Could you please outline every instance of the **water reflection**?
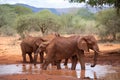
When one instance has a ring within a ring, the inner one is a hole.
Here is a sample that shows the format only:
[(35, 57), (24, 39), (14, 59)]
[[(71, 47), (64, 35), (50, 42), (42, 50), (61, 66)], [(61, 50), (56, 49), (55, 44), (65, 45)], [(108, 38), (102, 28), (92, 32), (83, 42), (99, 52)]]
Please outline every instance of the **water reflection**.
[[(41, 66), (42, 65), (38, 64), (35, 66), (32, 64), (19, 64), (15, 65), (17, 64), (7, 65), (0, 65), (0, 75), (11, 74), (44, 74), (42, 73), (50, 75), (55, 75), (66, 76), (79, 78), (86, 79), (92, 79), (96, 80), (97, 78), (101, 78), (107, 76), (109, 76), (109, 74), (115, 74), (116, 72), (116, 70), (110, 65), (96, 65), (96, 67), (92, 68), (91, 69), (90, 64), (86, 64), (86, 70), (81, 70), (80, 65), (81, 64), (77, 64), (76, 70), (70, 70), (71, 64), (69, 64), (66, 66), (63, 65), (63, 62), (61, 65), (62, 69), (61, 70), (57, 70), (56, 66), (51, 66), (50, 64), (47, 70), (41, 70)], [(120, 73), (120, 72), (118, 73), (119, 75)]]
[(35, 65), (35, 66), (32, 64), (26, 64), (28, 65), (25, 64), (23, 65), (22, 66), (22, 72), (21, 73), (36, 74), (40, 74), (41, 72), (41, 70), (40, 65)]

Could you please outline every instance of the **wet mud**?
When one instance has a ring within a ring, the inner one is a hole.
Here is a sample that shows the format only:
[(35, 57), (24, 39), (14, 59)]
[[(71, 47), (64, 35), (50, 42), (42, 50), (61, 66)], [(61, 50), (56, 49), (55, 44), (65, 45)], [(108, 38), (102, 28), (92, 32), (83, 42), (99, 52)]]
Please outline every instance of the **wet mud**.
[(116, 76), (120, 74), (120, 72), (117, 70), (120, 70), (120, 66), (115, 67), (111, 65), (97, 65), (93, 68), (89, 66), (91, 65), (90, 63), (86, 63), (86, 70), (81, 70), (79, 62), (78, 65), (77, 63), (76, 70), (70, 70), (71, 66), (71, 63), (70, 63), (66, 66), (65, 67), (63, 63), (61, 63), (62, 70), (61, 68), (61, 70), (57, 70), (56, 66), (51, 66), (51, 64), (49, 65), (47, 70), (42, 70), (41, 68), (41, 64), (37, 64), (35, 67), (33, 64), (14, 64), (4, 65), (0, 65), (0, 73), (1, 77), (3, 75), (7, 75), (22, 74), (35, 74), (40, 75), (38, 74), (43, 75), (41, 74), (51, 75), (68, 77), (79, 79), (91, 79), (89, 80), (100, 79), (104, 78), (108, 77), (107, 78), (112, 75), (114, 79), (115, 80), (117, 80), (117, 78), (120, 79), (120, 76), (116, 77), (116, 79), (115, 78), (113, 75), (114, 74)]

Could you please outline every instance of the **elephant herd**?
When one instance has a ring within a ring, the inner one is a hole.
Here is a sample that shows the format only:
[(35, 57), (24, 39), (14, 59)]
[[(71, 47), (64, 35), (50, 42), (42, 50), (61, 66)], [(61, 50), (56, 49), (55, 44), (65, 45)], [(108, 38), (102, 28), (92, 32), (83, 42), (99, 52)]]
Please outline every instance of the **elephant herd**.
[[(67, 64), (69, 58), (71, 58), (72, 65), (71, 69), (74, 70), (75, 70), (77, 62), (79, 61), (81, 65), (81, 69), (84, 70), (85, 70), (84, 51), (89, 51), (89, 49), (90, 49), (94, 51), (94, 63), (90, 66), (93, 67), (97, 64), (96, 63), (98, 54), (100, 53), (99, 48), (97, 42), (97, 41), (94, 36), (91, 35), (85, 36), (76, 35), (68, 37), (64, 37), (59, 35), (60, 34), (58, 34), (52, 35), (55, 37), (51, 39), (45, 39), (42, 37), (35, 37), (29, 36), (22, 40), (21, 45), (20, 43), (22, 54), (23, 62), (26, 63), (26, 54), (28, 54), (30, 59), (31, 64), (32, 63), (34, 63), (34, 65), (36, 65), (38, 54), (40, 55), (40, 63), (42, 63), (42, 69), (45, 70), (46, 70), (48, 65), (51, 63), (55, 63), (57, 67), (57, 69), (61, 69), (60, 64), (62, 59), (65, 59), (65, 64)], [(32, 57), (32, 53), (34, 53), (34, 58)], [(44, 56), (44, 53), (46, 53), (46, 56)]]

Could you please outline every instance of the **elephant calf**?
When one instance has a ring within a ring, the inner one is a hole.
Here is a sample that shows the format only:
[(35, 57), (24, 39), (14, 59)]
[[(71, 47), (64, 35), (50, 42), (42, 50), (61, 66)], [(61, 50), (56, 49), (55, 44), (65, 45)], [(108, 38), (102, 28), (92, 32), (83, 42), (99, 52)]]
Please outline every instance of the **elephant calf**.
[[(26, 38), (22, 40), (21, 45), (20, 43), (22, 54), (23, 61), (25, 64), (26, 60), (26, 54), (28, 54), (30, 59), (31, 64), (33, 62), (32, 53), (33, 51), (35, 53), (39, 45), (44, 41), (46, 41), (40, 37), (35, 37), (29, 36), (27, 37)], [(40, 52), (40, 61), (42, 64), (43, 60), (43, 52)]]

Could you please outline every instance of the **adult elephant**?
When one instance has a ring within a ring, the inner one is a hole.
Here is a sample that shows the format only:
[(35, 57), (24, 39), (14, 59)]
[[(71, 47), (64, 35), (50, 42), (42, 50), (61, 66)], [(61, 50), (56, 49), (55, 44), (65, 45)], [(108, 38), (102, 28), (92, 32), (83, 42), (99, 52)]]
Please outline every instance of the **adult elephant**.
[[(78, 44), (78, 45), (81, 50), (88, 51), (88, 53), (90, 49), (94, 51), (94, 63), (90, 66), (93, 67), (96, 65), (97, 59), (98, 54), (100, 54), (99, 48), (97, 42), (97, 41), (93, 35), (89, 35), (87, 36), (80, 36), (79, 40), (77, 41), (79, 41)], [(71, 58), (72, 64), (72, 68), (70, 69), (75, 70), (77, 62), (78, 61), (77, 56), (72, 56), (72, 60)], [(68, 61), (68, 59), (66, 59), (64, 64), (67, 65)]]
[[(93, 65), (90, 66), (94, 67), (96, 64), (97, 58), (98, 52), (99, 54), (99, 49), (97, 43), (97, 42), (94, 36), (71, 36), (73, 37), (67, 37), (69, 38), (62, 37), (56, 38), (51, 42), (50, 42), (48, 46), (48, 44), (44, 44), (42, 43), (41, 47), (39, 46), (38, 50), (41, 51), (46, 48), (47, 54), (47, 58), (45, 59), (48, 59), (48, 62), (49, 60), (48, 58), (50, 58), (48, 57), (52, 55), (54, 60), (50, 60), (51, 61), (49, 62), (53, 61), (59, 61), (57, 62), (59, 63), (61, 59), (65, 58), (66, 59), (68, 57), (72, 57), (72, 68), (70, 69), (74, 70), (76, 66), (77, 62), (77, 58), (81, 63), (81, 68), (84, 69), (84, 58), (80, 56), (84, 56), (84, 50), (88, 50), (88, 52), (90, 48), (91, 49), (95, 51), (94, 61)], [(45, 62), (43, 66), (45, 65), (45, 66), (49, 63), (47, 62)], [(58, 69), (59, 67), (60, 66), (58, 63)], [(44, 67), (42, 68), (46, 69), (46, 67)], [(52, 47), (49, 47), (50, 46)]]
[[(22, 40), (21, 45), (20, 43), (22, 54), (23, 62), (26, 63), (26, 54), (28, 54), (30, 59), (31, 64), (33, 61), (32, 53), (34, 52), (35, 53), (40, 44), (45, 41), (42, 37), (37, 37), (27, 36), (26, 38)], [(38, 53), (40, 54), (40, 61), (42, 64), (43, 60), (43, 52)]]
[[(85, 69), (84, 56), (84, 51), (83, 50), (79, 48), (78, 42), (79, 38), (78, 36), (73, 36), (69, 37), (57, 37), (52, 40), (48, 45), (47, 43), (46, 50), (46, 55), (44, 59), (45, 59), (45, 61), (42, 66), (42, 69), (46, 70), (49, 63), (51, 63), (55, 61), (58, 61), (57, 66), (60, 66), (59, 61), (60, 63), (60, 60), (72, 57), (72, 56), (76, 55), (81, 64), (81, 69), (84, 70)], [(37, 51), (41, 51), (41, 47), (40, 49), (39, 47)]]

